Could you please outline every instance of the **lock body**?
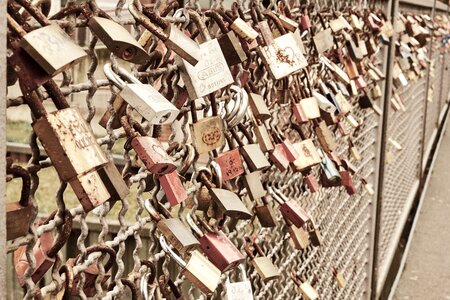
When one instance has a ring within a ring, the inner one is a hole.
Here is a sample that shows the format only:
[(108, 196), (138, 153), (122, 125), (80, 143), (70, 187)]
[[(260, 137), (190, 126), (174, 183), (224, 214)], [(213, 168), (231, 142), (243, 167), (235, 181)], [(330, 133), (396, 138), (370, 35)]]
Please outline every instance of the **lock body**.
[(192, 137), (192, 141), (197, 152), (200, 154), (206, 153), (222, 146), (225, 144), (224, 127), (222, 119), (218, 116), (211, 117), (205, 118), (197, 122), (190, 124)]
[(232, 218), (243, 219), (251, 219), (252, 215), (244, 204), (239, 197), (239, 196), (229, 190), (216, 188), (211, 188), (210, 193), (211, 197), (215, 204), (218, 208), (221, 213)]
[(34, 30), (25, 35), (20, 42), (20, 46), (52, 77), (61, 72), (71, 67), (75, 64), (79, 62), (87, 56), (86, 52), (78, 45), (56, 24), (52, 24)]
[(182, 270), (181, 273), (198, 288), (207, 295), (214, 293), (220, 281), (221, 271), (217, 268), (204, 256), (198, 251), (194, 250), (192, 253), (190, 258), (186, 265)]
[(245, 160), (251, 172), (252, 171), (262, 171), (270, 167), (271, 166), (269, 162), (264, 154), (258, 144), (248, 144), (240, 148), (241, 153)]
[(159, 179), (161, 186), (165, 193), (170, 206), (175, 206), (186, 200), (188, 197), (185, 189), (181, 181), (177, 172), (173, 170), (173, 172), (161, 175)]
[(300, 228), (294, 225), (290, 225), (288, 228), (288, 231), (292, 241), (294, 248), (298, 250), (302, 250), (306, 249), (309, 245), (310, 244), (309, 235), (307, 231), (302, 227)]
[(307, 139), (300, 142), (294, 143), (294, 147), (296, 148), (299, 155), (297, 159), (293, 163), (294, 169), (297, 171), (303, 171), (308, 169), (315, 165), (319, 164), (321, 161), (321, 159), (314, 144), (311, 139)]
[(279, 271), (269, 258), (265, 256), (261, 256), (259, 257), (255, 257), (251, 262), (257, 272), (263, 281), (266, 282), (280, 277), (280, 275)]
[(170, 157), (167, 153), (163, 148), (160, 142), (154, 138), (147, 136), (140, 136), (132, 138), (131, 145), (135, 151), (139, 158), (150, 172), (161, 175), (173, 172), (176, 168), (176, 166)]
[(244, 173), (244, 168), (242, 160), (238, 149), (234, 149), (218, 155), (218, 157), (214, 159), (220, 167), (222, 174), (222, 180), (227, 181), (231, 179), (235, 178)]
[(181, 253), (189, 252), (198, 248), (200, 244), (199, 242), (188, 228), (182, 223), (180, 219), (176, 218), (171, 218), (167, 219), (162, 219), (157, 223), (157, 227), (174, 248)]
[(303, 208), (299, 205), (297, 201), (293, 199), (292, 199), (285, 202), (281, 205), (280, 206), (280, 211), (284, 217), (290, 221), (296, 226), (300, 228), (301, 227), (310, 219), (310, 217), (307, 212), (303, 210)]
[(246, 259), (242, 254), (228, 238), (222, 231), (218, 231), (216, 232), (208, 232), (203, 235), (199, 240), (203, 252), (207, 255), (209, 259), (219, 270), (223, 272), (232, 269), (236, 267)]
[(28, 234), (30, 224), (33, 213), (34, 208), (30, 200), (27, 206), (22, 206), (19, 202), (7, 203), (6, 206), (6, 220), (7, 240), (11, 240)]

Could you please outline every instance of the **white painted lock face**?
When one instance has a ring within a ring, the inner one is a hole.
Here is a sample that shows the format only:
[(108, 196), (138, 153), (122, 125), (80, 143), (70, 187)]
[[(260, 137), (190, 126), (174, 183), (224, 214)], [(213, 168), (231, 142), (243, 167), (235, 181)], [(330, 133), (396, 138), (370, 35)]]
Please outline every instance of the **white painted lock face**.
[(213, 39), (200, 45), (200, 61), (194, 66), (185, 61), (184, 59), (178, 58), (178, 62), (181, 66), (182, 72), (182, 78), (186, 86), (190, 99), (197, 99), (212, 93), (233, 83), (234, 81), (224, 56), (217, 39)]
[(253, 300), (253, 296), (252, 291), (251, 284), (247, 277), (245, 270), (242, 264), (237, 267), (240, 271), (242, 281), (234, 282), (230, 282), (229, 278), (228, 276), (225, 283), (226, 291), (226, 300)]

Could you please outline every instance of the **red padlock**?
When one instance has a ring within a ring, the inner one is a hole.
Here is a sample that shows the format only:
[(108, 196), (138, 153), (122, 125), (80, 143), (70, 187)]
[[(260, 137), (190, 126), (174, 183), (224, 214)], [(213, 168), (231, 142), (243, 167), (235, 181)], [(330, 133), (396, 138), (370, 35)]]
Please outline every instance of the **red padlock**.
[(268, 187), (268, 191), (272, 196), (280, 205), (280, 212), (282, 213), (283, 217), (292, 222), (296, 227), (300, 228), (310, 219), (310, 215), (299, 205), (297, 201), (293, 199), (289, 200), (286, 196), (276, 189), (272, 188), (273, 187)]
[(201, 220), (200, 221), (207, 231), (207, 233), (203, 233), (202, 231), (194, 221), (189, 213), (186, 216), (186, 220), (190, 226), (199, 237), (200, 244), (203, 251), (211, 262), (222, 272), (232, 269), (236, 267), (246, 259), (241, 253), (222, 231), (214, 231), (205, 221)]
[[(45, 274), (52, 266), (55, 262), (55, 258), (59, 250), (64, 246), (70, 235), (72, 228), (72, 217), (67, 210), (64, 214), (64, 219), (63, 228), (56, 241), (53, 244), (53, 238), (51, 232), (47, 231), (40, 236), (33, 249), (33, 253), (36, 261), (35, 268), (30, 276), (35, 284), (43, 278)], [(26, 245), (25, 245), (18, 248), (14, 253), (14, 261), (15, 269), (19, 284), (23, 287), (25, 284), (25, 274), (29, 266), (29, 263), (26, 256)], [(45, 224), (52, 220), (56, 212), (51, 214), (47, 220), (43, 223)]]
[[(164, 149), (159, 141), (155, 138), (148, 136), (143, 128), (137, 123), (133, 123), (134, 130), (128, 120), (128, 116), (123, 116), (121, 119), (121, 123), (125, 131), (131, 142), (131, 146), (135, 151), (139, 158), (150, 172), (161, 175), (173, 172), (177, 168), (173, 161)], [(139, 137), (134, 129), (139, 131), (140, 136)]]
[(182, 202), (186, 200), (188, 196), (176, 170), (172, 172), (159, 176), (159, 181), (161, 186), (165, 193), (170, 206), (175, 206)]
[[(102, 287), (106, 288), (106, 281), (112, 276), (108, 272), (111, 268), (115, 262), (116, 258), (116, 252), (110, 247), (103, 245), (95, 245), (97, 246), (92, 246), (86, 249), (86, 256), (94, 252), (100, 252), (109, 254), (109, 258), (107, 262), (104, 267), (105, 274), (100, 284)], [(96, 263), (90, 265), (83, 271), (85, 274), (85, 282), (83, 287), (83, 291), (87, 297), (94, 297), (96, 293), (95, 282), (99, 274), (99, 270)], [(70, 292), (72, 296), (78, 296), (78, 287), (79, 277), (75, 276), (72, 283), (72, 288)], [(79, 256), (75, 258), (71, 258), (67, 260), (66, 264), (69, 268), (73, 268), (77, 263)]]
[(289, 167), (289, 163), (290, 163), (286, 155), (284, 148), (281, 144), (276, 144), (273, 151), (269, 153), (269, 158), (274, 165), (278, 168), (279, 171), (283, 172)]

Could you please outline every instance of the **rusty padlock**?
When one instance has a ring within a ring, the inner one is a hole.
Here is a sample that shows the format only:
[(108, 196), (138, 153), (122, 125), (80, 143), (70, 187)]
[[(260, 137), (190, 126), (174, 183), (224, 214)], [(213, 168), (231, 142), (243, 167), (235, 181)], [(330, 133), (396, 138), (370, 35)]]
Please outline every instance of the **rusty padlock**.
[(186, 216), (186, 221), (194, 232), (198, 235), (201, 248), (211, 262), (222, 272), (232, 269), (236, 267), (246, 259), (242, 254), (223, 232), (219, 230), (214, 230), (202, 219), (198, 220), (207, 231), (205, 234), (192, 218), (190, 212)]
[[(131, 145), (139, 158), (150, 172), (161, 175), (173, 172), (176, 168), (176, 166), (171, 158), (163, 148), (160, 142), (156, 139), (147, 135), (145, 131), (138, 123), (134, 123), (132, 128), (128, 120), (128, 116), (122, 116), (121, 121), (122, 125), (129, 139), (129, 143), (125, 146)], [(140, 135), (134, 130), (137, 129)]]
[(291, 222), (297, 227), (301, 227), (310, 219), (310, 215), (303, 209), (295, 199), (290, 199), (285, 196), (282, 192), (275, 188), (268, 186), (268, 191), (271, 195), (278, 203), (280, 206), (279, 208), (284, 218), (288, 219)]
[(21, 196), (19, 202), (10, 202), (6, 204), (6, 220), (7, 240), (11, 240), (28, 234), (32, 217), (34, 214), (34, 207), (30, 197), (31, 178), (29, 172), (25, 169), (17, 165), (12, 165), (12, 159), (7, 157), (7, 174), (11, 174), (15, 177), (20, 177), (22, 180), (22, 185)]
[[(253, 266), (258, 274), (264, 282), (267, 282), (278, 278), (281, 276), (279, 271), (277, 267), (273, 263), (270, 258), (265, 255), (262, 249), (255, 239), (253, 238), (246, 237), (246, 244), (244, 245), (244, 249), (250, 259), (250, 261)], [(251, 248), (251, 247), (253, 247), (253, 252)]]
[[(52, 233), (49, 231), (44, 232), (39, 238), (32, 250), (36, 262), (35, 267), (31, 275), (31, 279), (35, 283), (39, 282), (45, 275), (48, 270), (52, 267), (55, 262), (55, 258), (61, 248), (64, 246), (70, 235), (72, 230), (72, 217), (67, 210), (64, 214), (64, 221), (62, 230), (55, 241), (53, 241)], [(25, 245), (19, 247), (14, 253), (14, 266), (19, 284), (23, 287), (26, 283), (26, 272), (29, 267), (29, 263), (26, 256), (27, 246)], [(50, 215), (45, 224), (53, 218), (55, 214), (54, 213)]]
[(254, 211), (260, 223), (261, 227), (268, 228), (277, 226), (278, 222), (276, 218), (275, 214), (271, 205), (266, 196), (261, 198), (262, 204), (263, 205), (258, 205), (258, 204), (254, 207)]

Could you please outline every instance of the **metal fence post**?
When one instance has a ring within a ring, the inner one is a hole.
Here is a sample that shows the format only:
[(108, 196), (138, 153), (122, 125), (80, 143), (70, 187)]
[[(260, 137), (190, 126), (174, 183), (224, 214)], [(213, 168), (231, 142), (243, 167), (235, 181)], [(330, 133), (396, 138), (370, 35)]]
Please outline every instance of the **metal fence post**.
[[(378, 180), (377, 184), (376, 197), (373, 232), (374, 232), (373, 245), (372, 280), (371, 299), (377, 299), (378, 275), (378, 259), (379, 247), (378, 247), (380, 232), (380, 223), (382, 204), (383, 186), (385, 166), (386, 143), (387, 139), (386, 132), (387, 132), (389, 116), (390, 100), (392, 96), (392, 88), (393, 82), (392, 71), (395, 55), (395, 44), (391, 41), (395, 41), (396, 35), (391, 38), (386, 57), (386, 80), (384, 89), (383, 108), (383, 114), (381, 121), (378, 140), (380, 144), (379, 151), (378, 169), (377, 174)], [(393, 20), (397, 13), (398, 12), (399, 0), (392, 0), (388, 2), (386, 14)]]
[(6, 254), (6, 229), (5, 210), (4, 208), (6, 204), (6, 185), (5, 176), (6, 172), (5, 167), (6, 145), (6, 27), (6, 12), (7, 0), (0, 0), (0, 23), (1, 21), (0, 42), (0, 99), (2, 99), (0, 109), (0, 167), (0, 207), (3, 209), (0, 209), (0, 299), (6, 299)]

